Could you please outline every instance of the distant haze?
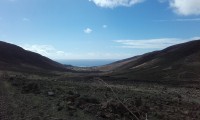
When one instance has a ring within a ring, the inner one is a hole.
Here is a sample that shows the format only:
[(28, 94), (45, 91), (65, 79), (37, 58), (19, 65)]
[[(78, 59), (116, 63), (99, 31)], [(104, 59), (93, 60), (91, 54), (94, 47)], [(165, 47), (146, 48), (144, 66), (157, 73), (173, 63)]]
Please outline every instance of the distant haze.
[(78, 60), (79, 59), (75, 60), (58, 60), (56, 61), (62, 63), (60, 64), (71, 65), (81, 67), (88, 67), (99, 66), (109, 64), (118, 60), (104, 59), (84, 59), (80, 60), (82, 59)]

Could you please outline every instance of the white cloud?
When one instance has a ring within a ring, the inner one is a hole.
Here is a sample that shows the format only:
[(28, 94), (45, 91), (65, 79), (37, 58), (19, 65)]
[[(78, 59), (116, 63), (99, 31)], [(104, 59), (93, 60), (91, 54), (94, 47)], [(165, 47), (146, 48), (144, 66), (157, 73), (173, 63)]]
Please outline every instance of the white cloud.
[(92, 2), (93, 2), (98, 6), (108, 8), (113, 8), (117, 7), (122, 6), (128, 7), (136, 4), (139, 3), (143, 2), (145, 0), (88, 0)]
[(170, 6), (174, 11), (175, 12), (180, 15), (186, 15), (184, 16), (193, 15), (200, 15), (200, 0), (169, 0), (170, 4)]
[(89, 28), (87, 28), (83, 30), (86, 34), (90, 34), (93, 30)]
[(172, 45), (181, 43), (189, 41), (194, 40), (200, 39), (200, 37), (192, 37), (194, 38), (186, 39), (172, 38), (168, 38), (154, 39), (138, 40), (117, 40), (113, 41), (121, 44), (123, 45), (121, 47), (125, 48), (129, 48), (144, 49), (162, 49), (168, 47)]
[(184, 19), (186, 18), (182, 19), (178, 19), (166, 20), (168, 19), (164, 20), (166, 19), (160, 20), (153, 20), (156, 22), (200, 22), (200, 18), (190, 18)]
[(190, 19), (176, 19), (175, 21), (185, 22), (189, 22), (196, 21), (196, 22), (200, 21), (200, 18), (192, 18)]
[(30, 45), (26, 44), (28, 45), (22, 45), (21, 47), (25, 49), (26, 50), (27, 50), (38, 53), (44, 56), (51, 58), (51, 59), (66, 58), (68, 57), (70, 53), (66, 53), (63, 51), (58, 50), (52, 46), (50, 45)]
[(16, 0), (9, 0), (7, 1), (14, 2), (18, 0)]
[(102, 28), (107, 28), (107, 25), (103, 25)]
[(22, 21), (30, 21), (30, 19), (28, 18), (22, 18)]

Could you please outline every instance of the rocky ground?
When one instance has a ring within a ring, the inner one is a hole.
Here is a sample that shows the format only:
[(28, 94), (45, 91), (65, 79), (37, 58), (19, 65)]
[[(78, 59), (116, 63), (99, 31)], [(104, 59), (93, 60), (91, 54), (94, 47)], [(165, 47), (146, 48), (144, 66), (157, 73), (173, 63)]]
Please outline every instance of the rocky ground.
[(73, 77), (69, 77), (66, 75), (60, 81), (60, 77), (55, 75), (50, 76), (42, 75), (37, 75), (14, 73), (8, 72), (10, 73), (3, 73), (1, 78), (0, 91), (0, 120), (200, 120), (200, 89), (189, 87), (191, 88), (169, 86), (154, 84), (127, 84), (129, 85), (112, 84), (101, 78), (95, 77), (94, 78), (90, 77), (88, 81), (81, 81), (73, 80)]
[(9, 120), (8, 111), (8, 106), (7, 101), (8, 101), (6, 89), (3, 81), (0, 80), (0, 120)]

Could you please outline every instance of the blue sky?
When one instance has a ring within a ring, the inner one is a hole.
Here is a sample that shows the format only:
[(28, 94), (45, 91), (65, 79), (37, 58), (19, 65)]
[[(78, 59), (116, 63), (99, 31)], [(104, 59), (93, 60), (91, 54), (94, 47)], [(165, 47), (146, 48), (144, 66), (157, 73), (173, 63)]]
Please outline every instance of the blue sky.
[(121, 59), (137, 55), (156, 50), (159, 50), (171, 45), (188, 41), (200, 38), (200, 0), (0, 0), (0, 40), (16, 44), (24, 48), (25, 49), (33, 51), (56, 60), (57, 59)]

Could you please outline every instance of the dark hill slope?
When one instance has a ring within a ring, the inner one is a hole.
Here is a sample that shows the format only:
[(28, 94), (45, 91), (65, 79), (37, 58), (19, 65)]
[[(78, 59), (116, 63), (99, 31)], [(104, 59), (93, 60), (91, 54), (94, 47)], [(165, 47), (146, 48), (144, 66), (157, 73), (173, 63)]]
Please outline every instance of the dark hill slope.
[(170, 82), (179, 81), (185, 82), (184, 81), (188, 82), (188, 81), (192, 82), (193, 80), (195, 81), (199, 81), (200, 75), (200, 40), (197, 40), (189, 42), (180, 44), (172, 46), (160, 51), (157, 51), (145, 54), (137, 57), (137, 59), (134, 59), (114, 69), (112, 73), (111, 72), (111, 76), (114, 76), (126, 78), (130, 80), (143, 81), (151, 81), (156, 82), (154, 81), (161, 82), (166, 81)]
[(27, 51), (22, 48), (12, 44), (0, 41), (0, 68), (3, 69), (21, 69), (19, 68), (27, 69), (25, 68), (34, 69), (52, 70), (60, 71), (64, 71), (67, 70), (63, 65), (56, 62), (50, 59), (39, 54), (33, 52)]

